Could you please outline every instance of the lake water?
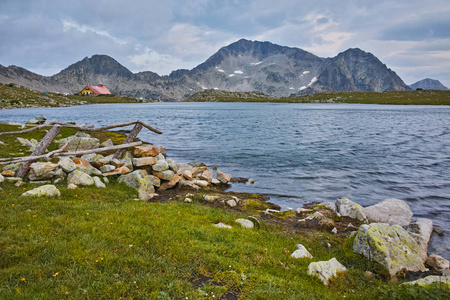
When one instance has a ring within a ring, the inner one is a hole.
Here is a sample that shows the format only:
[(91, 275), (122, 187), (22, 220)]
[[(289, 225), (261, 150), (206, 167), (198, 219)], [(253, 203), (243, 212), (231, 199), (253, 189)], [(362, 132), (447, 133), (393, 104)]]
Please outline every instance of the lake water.
[(142, 140), (166, 146), (168, 156), (179, 162), (201, 161), (210, 166), (217, 165), (219, 169), (236, 177), (249, 177), (255, 180), (255, 184), (232, 184), (233, 191), (265, 194), (285, 209), (301, 207), (305, 202), (320, 201), (334, 201), (342, 195), (364, 206), (375, 204), (387, 198), (397, 198), (407, 201), (416, 217), (431, 218), (435, 224), (446, 229), (446, 237), (433, 237), (431, 246), (432, 252), (450, 259), (450, 137), (450, 107), (434, 106), (406, 106), (339, 104), (198, 103), (150, 103), (145, 104), (110, 104), (57, 108), (44, 108), (0, 110), (0, 122), (25, 122), (32, 117), (44, 115), (51, 121), (86, 123), (98, 127), (117, 123), (140, 120), (164, 132), (160, 136), (145, 129), (138, 135)]

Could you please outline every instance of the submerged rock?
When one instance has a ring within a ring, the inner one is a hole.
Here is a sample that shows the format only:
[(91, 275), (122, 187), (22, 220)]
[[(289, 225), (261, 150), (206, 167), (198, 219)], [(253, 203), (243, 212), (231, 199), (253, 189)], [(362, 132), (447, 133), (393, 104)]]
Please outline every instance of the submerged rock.
[(397, 225), (391, 225), (383, 223), (373, 223), (368, 225), (366, 224), (360, 226), (357, 232), (353, 245), (354, 252), (362, 254), (370, 260), (376, 261), (386, 267), (393, 277), (399, 271), (404, 268), (409, 271), (425, 271), (425, 267), (419, 254), (419, 246), (413, 237), (404, 229)]
[(383, 223), (387, 223), (391, 225), (407, 226), (410, 224), (413, 214), (409, 206), (405, 201), (393, 198), (389, 198), (391, 199), (386, 199), (381, 202), (363, 209), (364, 212), (369, 221), (374, 222)]
[(325, 261), (313, 262), (309, 264), (307, 274), (313, 276), (317, 276), (322, 280), (325, 285), (328, 285), (328, 282), (330, 278), (335, 277), (337, 276), (338, 272), (345, 272), (346, 270), (345, 266), (344, 266), (335, 259), (337, 258), (333, 258), (328, 261)]

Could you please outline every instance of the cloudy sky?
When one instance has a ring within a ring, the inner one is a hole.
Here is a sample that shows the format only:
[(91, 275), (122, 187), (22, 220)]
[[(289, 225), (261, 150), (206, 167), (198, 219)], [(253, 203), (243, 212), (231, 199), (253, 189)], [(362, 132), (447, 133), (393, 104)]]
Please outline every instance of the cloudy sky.
[(427, 78), (437, 79), (450, 88), (450, 0), (302, 0), (80, 0), (0, 0), (0, 64), (5, 66), (14, 65), (20, 66), (42, 75), (52, 75), (87, 56), (107, 54), (132, 71), (152, 71), (164, 76), (179, 68), (191, 69), (204, 61), (222, 47), (243, 38), (261, 41), (269, 41), (280, 45), (301, 48), (322, 57), (332, 57), (349, 48), (357, 47), (372, 53), (393, 70), (408, 84)]

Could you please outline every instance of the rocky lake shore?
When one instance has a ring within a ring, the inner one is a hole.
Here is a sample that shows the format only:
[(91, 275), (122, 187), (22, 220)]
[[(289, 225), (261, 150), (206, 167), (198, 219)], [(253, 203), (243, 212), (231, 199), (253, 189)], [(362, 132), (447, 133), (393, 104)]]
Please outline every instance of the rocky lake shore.
[[(362, 255), (369, 261), (380, 264), (383, 270), (378, 275), (367, 270), (366, 277), (381, 276), (393, 282), (401, 281), (405, 284), (427, 285), (437, 283), (450, 287), (449, 261), (440, 256), (428, 252), (428, 244), (433, 234), (445, 234), (438, 228), (434, 228), (431, 220), (423, 218), (415, 219), (407, 203), (397, 199), (387, 199), (375, 205), (364, 207), (344, 197), (340, 197), (334, 202), (312, 203), (291, 211), (280, 211), (278, 206), (267, 201), (263, 196), (240, 193), (226, 192), (232, 176), (202, 163), (179, 163), (166, 156), (165, 146), (146, 144), (130, 148), (120, 159), (114, 159), (112, 154), (106, 155), (92, 153), (79, 156), (64, 156), (47, 161), (34, 162), (30, 166), (30, 172), (26, 178), (14, 177), (21, 164), (3, 165), (0, 177), (0, 186), (12, 185), (25, 190), (21, 197), (50, 197), (63, 198), (59, 188), (64, 186), (70, 189), (79, 189), (88, 186), (94, 186), (100, 189), (107, 189), (111, 182), (124, 184), (132, 188), (136, 193), (129, 196), (140, 201), (158, 202), (179, 201), (186, 203), (198, 202), (211, 206), (245, 213), (249, 217), (236, 219), (234, 223), (219, 222), (213, 225), (227, 231), (237, 225), (254, 231), (263, 224), (284, 228), (293, 234), (312, 236), (324, 236), (323, 245), (325, 249), (333, 247), (325, 236), (330, 235), (345, 241), (350, 241), (352, 251)], [(335, 258), (324, 261), (314, 261), (315, 253), (310, 253), (304, 245), (298, 244), (296, 250), (291, 253), (292, 259), (301, 259), (312, 260), (308, 266), (307, 274), (318, 277), (326, 286), (331, 279), (347, 271), (347, 267)], [(77, 137), (70, 137), (56, 141), (60, 147), (70, 141), (66, 151), (79, 151), (110, 146), (114, 143), (111, 139), (102, 141), (87, 134), (77, 134)], [(37, 145), (36, 141), (18, 138), (15, 141), (29, 147), (30, 152)], [(2, 142), (3, 147), (12, 146)]]

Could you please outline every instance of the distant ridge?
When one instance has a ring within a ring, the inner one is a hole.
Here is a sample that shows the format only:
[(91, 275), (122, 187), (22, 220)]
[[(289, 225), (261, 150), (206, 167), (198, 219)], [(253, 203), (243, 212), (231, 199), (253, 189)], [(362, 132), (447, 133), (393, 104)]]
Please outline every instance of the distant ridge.
[(301, 49), (277, 45), (269, 42), (251, 41), (242, 39), (220, 49), (203, 63), (190, 70), (175, 70), (168, 76), (162, 76), (150, 71), (137, 73), (133, 73), (111, 57), (104, 55), (93, 55), (71, 65), (57, 74), (49, 77), (39, 75), (15, 66), (5, 67), (0, 65), (0, 83), (15, 83), (37, 90), (45, 90), (72, 94), (80, 91), (87, 85), (104, 84), (114, 94), (155, 100), (178, 101), (185, 99), (197, 92), (210, 89), (234, 92), (259, 92), (275, 97), (283, 97), (310, 94), (326, 91), (374, 91), (379, 92), (389, 90), (396, 91), (411, 90), (395, 72), (391, 70), (372, 54), (357, 48), (344, 51), (333, 58), (322, 58)]
[(431, 90), (448, 90), (448, 88), (442, 84), (439, 80), (429, 79), (431, 78), (428, 78), (421, 80), (409, 86), (414, 90), (416, 89)]

